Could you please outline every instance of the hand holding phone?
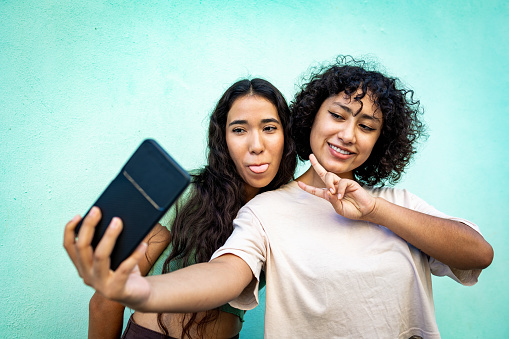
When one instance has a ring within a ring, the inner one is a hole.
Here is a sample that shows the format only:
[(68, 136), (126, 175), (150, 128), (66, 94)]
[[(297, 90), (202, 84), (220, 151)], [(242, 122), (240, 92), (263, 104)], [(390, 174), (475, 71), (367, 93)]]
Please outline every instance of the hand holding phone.
[[(190, 182), (190, 176), (157, 142), (151, 139), (146, 139), (137, 149), (118, 174), (92, 206), (96, 206), (101, 210), (102, 218), (98, 221), (91, 244), (95, 250), (112, 219), (117, 216), (122, 220), (123, 228), (118, 238), (111, 254), (111, 269), (115, 270), (136, 248), (167, 211), (187, 186)], [(74, 230), (77, 235), (82, 223), (81, 221)]]
[[(64, 247), (85, 284), (92, 287), (109, 299), (134, 307), (145, 300), (150, 295), (151, 287), (147, 280), (141, 274), (138, 264), (144, 257), (147, 247), (144, 243), (140, 244), (130, 256), (122, 262), (118, 269), (113, 272), (110, 268), (110, 256), (119, 235), (122, 231), (122, 220), (116, 217), (106, 230), (101, 240), (95, 249), (92, 249), (91, 243), (95, 228), (102, 216), (98, 207), (92, 207), (87, 215), (83, 219), (78, 215), (66, 224), (64, 235)], [(77, 240), (74, 232), (79, 222), (82, 226)]]

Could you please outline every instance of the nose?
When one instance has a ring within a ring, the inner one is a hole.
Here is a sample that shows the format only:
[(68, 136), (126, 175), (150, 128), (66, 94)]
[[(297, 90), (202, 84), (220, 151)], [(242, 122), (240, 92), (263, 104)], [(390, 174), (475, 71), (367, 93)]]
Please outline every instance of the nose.
[(264, 146), (263, 137), (257, 132), (251, 133), (251, 137), (249, 141), (249, 152), (253, 154), (261, 154), (264, 150)]
[(337, 133), (339, 138), (343, 143), (348, 144), (355, 143), (356, 139), (355, 132), (355, 122), (353, 121), (349, 121), (351, 122), (347, 122), (343, 123)]

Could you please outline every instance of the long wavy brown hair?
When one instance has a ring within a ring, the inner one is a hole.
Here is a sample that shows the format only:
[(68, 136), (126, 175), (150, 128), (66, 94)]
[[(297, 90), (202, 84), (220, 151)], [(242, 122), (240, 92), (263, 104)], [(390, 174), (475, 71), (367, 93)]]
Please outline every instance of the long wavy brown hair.
[[(178, 263), (179, 268), (202, 262), (207, 262), (215, 251), (224, 244), (233, 231), (233, 221), (238, 211), (246, 202), (244, 182), (238, 173), (228, 151), (226, 140), (226, 125), (228, 113), (236, 99), (249, 95), (253, 95), (265, 98), (276, 107), (283, 128), (284, 138), (284, 148), (279, 170), (269, 185), (261, 189), (260, 192), (275, 189), (289, 182), (293, 177), (296, 165), (296, 151), (290, 131), (290, 113), (286, 100), (279, 90), (266, 80), (257, 78), (250, 80), (244, 79), (235, 83), (223, 94), (212, 113), (210, 119), (208, 138), (208, 162), (206, 166), (192, 174), (192, 181), (191, 190), (186, 201), (177, 211), (171, 230), (171, 251), (164, 264), (163, 273), (170, 273), (170, 262)], [(190, 330), (196, 323), (199, 337), (204, 337), (205, 325), (215, 321), (219, 314), (219, 309), (206, 311), (206, 316), (197, 321), (197, 313), (186, 315), (182, 321), (182, 338), (191, 338)], [(168, 331), (162, 320), (162, 314), (158, 314), (158, 324), (162, 331), (168, 336)]]

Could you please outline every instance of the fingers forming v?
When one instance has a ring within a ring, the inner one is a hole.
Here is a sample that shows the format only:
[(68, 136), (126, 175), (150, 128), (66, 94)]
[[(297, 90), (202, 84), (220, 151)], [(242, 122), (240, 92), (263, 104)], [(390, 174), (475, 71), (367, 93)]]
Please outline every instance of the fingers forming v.
[(333, 195), (337, 193), (336, 187), (340, 181), (340, 178), (336, 175), (330, 172), (327, 172), (324, 178), (325, 179), (323, 179), (327, 189), (328, 189), (329, 193)]
[(338, 198), (343, 197), (345, 194), (347, 189), (350, 182), (349, 180), (345, 179), (344, 180), (340, 180), (337, 186), (337, 194)]
[[(326, 186), (326, 187), (330, 193), (329, 197), (337, 193), (337, 185), (341, 182), (341, 178), (337, 175), (331, 172), (329, 172), (321, 165), (312, 153), (309, 157), (312, 166), (315, 171), (319, 176)], [(338, 196), (341, 197), (341, 195)]]
[(318, 197), (328, 200), (329, 196), (328, 198), (327, 190), (325, 189), (319, 188), (309, 185), (306, 184), (300, 181), (298, 181), (298, 184), (300, 188), (309, 193)]
[(314, 155), (315, 154), (311, 154), (309, 157), (309, 159), (313, 168), (315, 171), (324, 182), (325, 184), (325, 177), (327, 173), (326, 169), (320, 164)]

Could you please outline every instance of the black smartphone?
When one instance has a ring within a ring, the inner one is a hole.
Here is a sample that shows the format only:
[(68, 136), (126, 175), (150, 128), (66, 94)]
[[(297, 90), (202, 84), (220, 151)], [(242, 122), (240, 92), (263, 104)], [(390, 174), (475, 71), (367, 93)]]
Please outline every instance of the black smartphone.
[[(105, 232), (113, 217), (119, 217), (123, 223), (123, 229), (117, 240), (111, 256), (111, 269), (115, 270), (136, 248), (162, 217), (190, 183), (190, 176), (155, 140), (145, 139), (93, 205), (99, 207), (103, 215), (95, 230), (92, 245), (94, 250)], [(81, 225), (81, 221), (76, 230), (77, 235)]]

